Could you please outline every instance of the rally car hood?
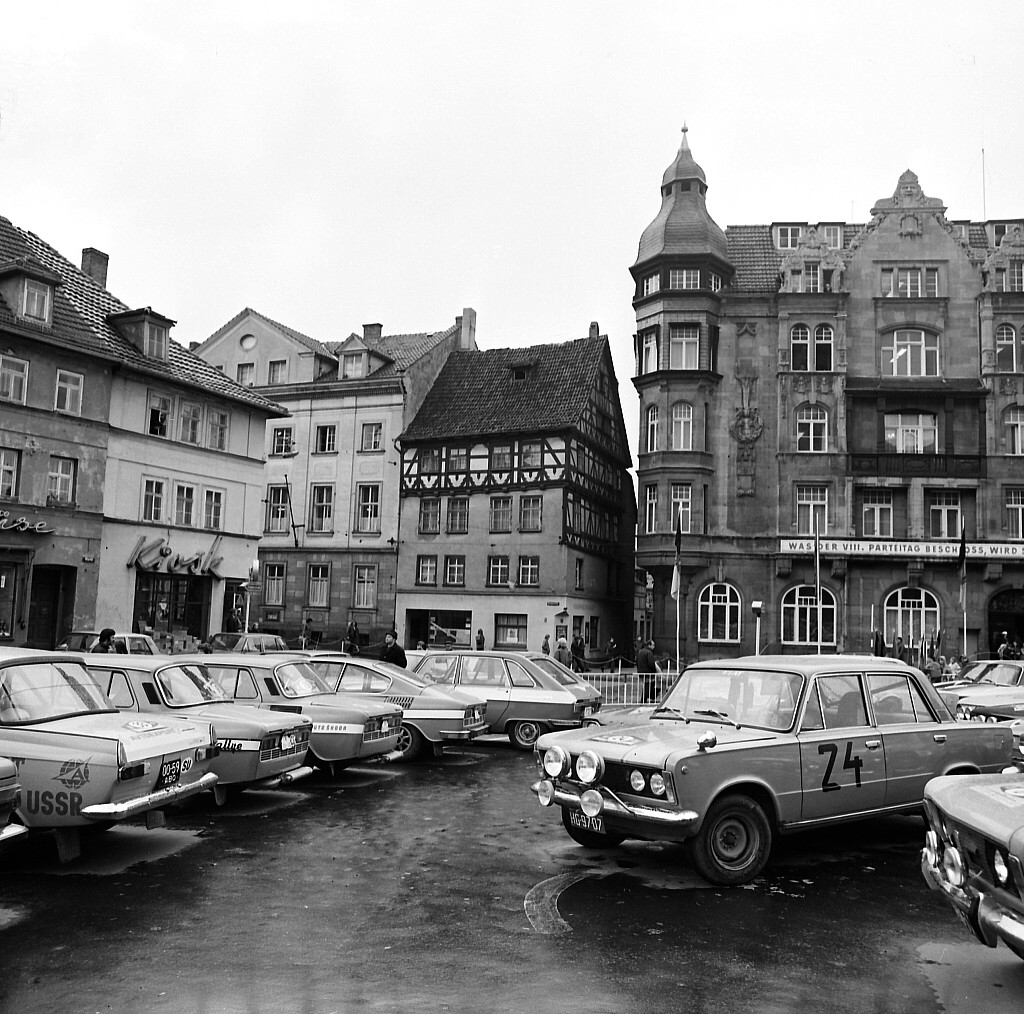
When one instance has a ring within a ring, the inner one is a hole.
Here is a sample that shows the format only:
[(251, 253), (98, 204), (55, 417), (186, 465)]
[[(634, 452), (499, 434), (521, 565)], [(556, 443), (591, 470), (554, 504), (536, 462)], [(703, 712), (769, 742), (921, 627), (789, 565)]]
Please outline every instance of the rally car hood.
[(957, 823), (963, 824), (992, 840), (1005, 845), (1015, 844), (1018, 850), (1024, 848), (1024, 773), (968, 776), (947, 776), (931, 779), (926, 788), (926, 796)]
[(1024, 688), (999, 686), (994, 684), (974, 683), (961, 686), (942, 688), (941, 694), (945, 700), (954, 694), (958, 703), (989, 707), (997, 707), (1004, 711), (1024, 713)]
[(311, 721), (300, 714), (276, 712), (240, 704), (224, 703), (199, 704), (179, 709), (176, 713), (185, 718), (195, 718), (213, 723), (220, 738), (243, 739), (261, 739), (265, 736), (290, 730), (299, 725), (311, 725)]
[(663, 720), (649, 719), (638, 724), (609, 727), (594, 726), (544, 735), (538, 742), (538, 750), (542, 751), (548, 746), (557, 744), (574, 753), (591, 748), (606, 760), (660, 766), (664, 764), (670, 756), (700, 753), (697, 741), (704, 733), (711, 732), (717, 737), (717, 745), (712, 749), (719, 751), (724, 748), (778, 739), (777, 733), (762, 729), (744, 727), (739, 729), (729, 725), (701, 721)]
[(8, 731), (13, 733), (15, 729), (24, 728), (37, 734), (44, 731), (48, 735), (89, 738), (110, 741), (113, 751), (118, 740), (123, 744), (127, 763), (190, 749), (209, 746), (211, 742), (209, 725), (201, 720), (196, 721), (170, 716), (114, 712), (104, 712), (73, 716), (30, 726), (12, 727)]

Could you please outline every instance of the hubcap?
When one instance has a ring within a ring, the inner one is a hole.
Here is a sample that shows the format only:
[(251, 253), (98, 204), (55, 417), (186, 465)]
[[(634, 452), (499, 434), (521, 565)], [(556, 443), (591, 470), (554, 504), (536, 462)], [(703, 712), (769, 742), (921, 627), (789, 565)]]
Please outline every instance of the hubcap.
[(748, 829), (744, 823), (733, 816), (722, 821), (715, 830), (715, 852), (721, 861), (731, 864), (736, 864), (746, 859), (748, 851), (751, 845), (751, 837)]

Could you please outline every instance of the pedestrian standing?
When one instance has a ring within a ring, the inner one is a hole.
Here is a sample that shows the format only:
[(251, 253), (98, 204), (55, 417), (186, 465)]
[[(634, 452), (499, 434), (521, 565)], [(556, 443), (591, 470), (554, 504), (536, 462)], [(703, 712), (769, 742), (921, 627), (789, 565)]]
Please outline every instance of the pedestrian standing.
[(90, 651), (98, 653), (107, 653), (114, 652), (113, 637), (116, 635), (114, 629), (108, 627), (102, 629), (96, 643)]
[(542, 652), (546, 655), (550, 655), (551, 651), (550, 640), (550, 636), (547, 634), (545, 634), (543, 640), (541, 648)]
[(385, 646), (381, 655), (381, 660), (389, 662), (402, 668), (406, 668), (408, 663), (404, 650), (397, 642), (397, 633), (394, 629), (385, 633)]
[(478, 629), (475, 640), (476, 648), (479, 652), (485, 649), (485, 638), (482, 629)]
[(358, 654), (359, 650), (359, 641), (360, 637), (359, 630), (357, 623), (353, 620), (349, 624), (346, 631), (346, 651), (353, 655)]
[(555, 660), (561, 664), (568, 667), (572, 667), (573, 663), (573, 656), (571, 651), (563, 637), (557, 641), (554, 656)]
[(645, 642), (638, 652), (636, 661), (637, 673), (643, 678), (644, 688), (644, 702), (653, 702), (657, 700), (656, 691), (656, 677), (659, 670), (654, 653), (654, 641), (652, 639)]
[(573, 637), (571, 647), (571, 651), (572, 667), (575, 672), (583, 672), (585, 669), (585, 644), (581, 635), (577, 633)]

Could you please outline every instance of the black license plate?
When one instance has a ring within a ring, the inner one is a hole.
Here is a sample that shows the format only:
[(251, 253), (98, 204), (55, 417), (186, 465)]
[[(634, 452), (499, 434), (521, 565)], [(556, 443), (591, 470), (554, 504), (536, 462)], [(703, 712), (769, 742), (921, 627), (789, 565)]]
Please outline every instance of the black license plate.
[(603, 818), (599, 816), (589, 816), (579, 811), (569, 810), (569, 821), (572, 826), (585, 830), (601, 834), (605, 833)]
[(181, 759), (175, 759), (173, 760), (165, 760), (162, 764), (155, 788), (158, 790), (178, 783), (181, 773)]

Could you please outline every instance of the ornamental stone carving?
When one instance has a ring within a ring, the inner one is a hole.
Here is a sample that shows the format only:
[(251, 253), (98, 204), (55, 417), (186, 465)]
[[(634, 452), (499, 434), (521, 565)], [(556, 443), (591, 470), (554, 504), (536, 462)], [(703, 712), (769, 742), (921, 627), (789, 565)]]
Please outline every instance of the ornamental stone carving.
[(802, 236), (799, 245), (785, 254), (780, 265), (780, 292), (803, 291), (801, 286), (794, 287), (794, 275), (802, 276), (806, 263), (818, 264), (822, 279), (822, 292), (837, 292), (842, 290), (845, 262), (840, 251), (830, 247), (823, 235), (819, 235), (817, 228), (811, 225)]
[(1017, 394), (1018, 387), (1016, 378), (1009, 376), (1004, 376), (1000, 378), (999, 387), (1000, 394), (1014, 396)]
[[(1004, 234), (999, 245), (987, 255), (982, 268), (983, 290), (987, 292), (998, 291), (1006, 286), (1011, 268), (1010, 262), (1024, 260), (1024, 231), (1018, 223)], [(1000, 283), (1000, 273), (1002, 273), (1002, 280)]]
[(730, 427), (730, 433), (737, 443), (736, 461), (737, 465), (737, 496), (754, 496), (756, 492), (756, 443), (762, 435), (764, 424), (757, 407), (753, 404), (757, 380), (756, 376), (746, 375), (736, 376), (740, 389), (740, 406), (736, 408), (733, 422)]

